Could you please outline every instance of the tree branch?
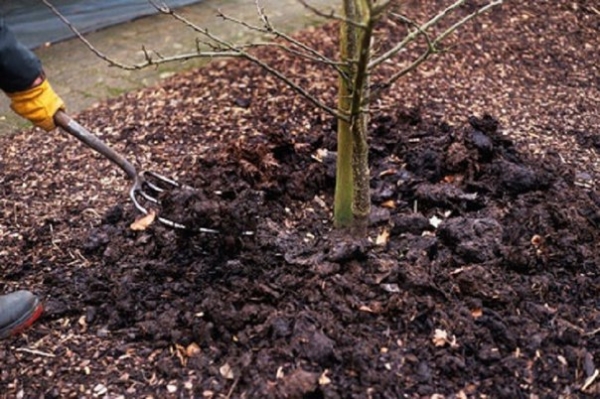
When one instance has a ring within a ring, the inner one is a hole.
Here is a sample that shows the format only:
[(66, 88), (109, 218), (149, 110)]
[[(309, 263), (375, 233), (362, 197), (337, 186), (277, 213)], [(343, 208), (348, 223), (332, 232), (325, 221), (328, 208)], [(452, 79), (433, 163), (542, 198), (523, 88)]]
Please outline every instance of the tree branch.
[(330, 59), (313, 48), (277, 29), (272, 25), (264, 11), (264, 9), (260, 7), (258, 0), (256, 2), (257, 10), (259, 17), (263, 22), (263, 27), (252, 25), (242, 20), (230, 16), (220, 11), (219, 10), (217, 15), (224, 20), (240, 25), (250, 30), (265, 34), (274, 36), (276, 38), (281, 38), (292, 45), (304, 51), (304, 53), (282, 45), (278, 47), (298, 56), (328, 65), (334, 68), (338, 73), (342, 73), (340, 66), (344, 64)]
[(371, 94), (372, 94), (367, 101), (371, 101), (380, 94), (383, 90), (388, 88), (399, 79), (415, 69), (429, 58), (429, 56), (437, 52), (437, 45), (441, 42), (461, 26), (477, 16), (487, 11), (493, 7), (502, 4), (504, 0), (495, 0), (463, 18), (436, 37), (435, 40), (431, 41), (426, 33), (423, 32), (428, 42), (428, 48), (414, 61), (409, 65), (394, 74), (384, 82), (379, 84), (374, 87)]
[[(294, 91), (302, 96), (318, 108), (338, 119), (349, 120), (349, 116), (330, 107), (312, 95), (285, 75), (246, 51), (244, 47), (240, 47), (226, 41), (211, 33), (206, 29), (198, 26), (175, 12), (165, 3), (160, 4), (154, 0), (148, 0), (159, 12), (170, 16), (209, 39), (216, 44), (208, 44), (216, 51), (204, 51), (200, 49), (200, 40), (196, 40), (196, 52), (165, 57), (155, 51), (155, 58), (142, 46), (145, 61), (137, 64), (125, 64), (111, 58), (99, 50), (85, 38), (83, 34), (55, 7), (47, 0), (41, 0), (94, 54), (112, 66), (127, 70), (138, 70), (171, 62), (183, 61), (195, 58), (240, 57), (247, 59), (282, 81)], [(337, 69), (335, 62), (320, 54), (316, 50), (312, 50), (315, 60), (321, 59), (321, 62), (328, 63)], [(291, 39), (294, 45), (298, 45), (302, 48), (311, 49), (306, 46), (284, 34), (280, 34), (281, 37)]]
[(158, 59), (153, 58), (147, 50), (142, 45), (142, 50), (144, 54), (145, 61), (137, 64), (126, 64), (111, 58), (91, 44), (77, 28), (55, 7), (47, 0), (41, 0), (78, 38), (81, 41), (98, 57), (106, 62), (111, 66), (120, 68), (126, 70), (140, 70), (149, 67), (172, 62), (189, 60), (195, 58), (235, 57), (241, 56), (239, 53), (232, 51), (202, 51), (198, 46), (196, 52), (180, 54), (168, 57), (164, 57), (155, 52)]
[(312, 5), (308, 4), (306, 0), (298, 0), (299, 3), (314, 14), (318, 16), (326, 19), (338, 21), (360, 28), (365, 29), (366, 25), (360, 22), (355, 21), (336, 14), (333, 8), (328, 12), (323, 11), (317, 8)]
[(331, 60), (324, 60), (294, 49), (290, 47), (280, 43), (272, 42), (253, 42), (241, 46), (237, 46), (237, 48), (246, 48), (269, 47), (275, 47), (298, 57), (300, 57), (313, 62), (322, 64), (336, 68), (347, 64), (339, 61)]
[(211, 33), (208, 29), (200, 27), (181, 15), (175, 12), (165, 4), (161, 6), (157, 4), (154, 0), (147, 0), (160, 12), (171, 16), (176, 20), (217, 43), (224, 48), (230, 51), (237, 53), (237, 55), (250, 61), (269, 73), (282, 81), (290, 88), (298, 94), (302, 96), (317, 107), (338, 119), (349, 120), (349, 116), (334, 109), (322, 102), (302, 87), (294, 82), (284, 74), (243, 49), (232, 44)]
[(460, 27), (479, 15), (486, 12), (492, 8), (503, 3), (503, 0), (497, 0), (491, 2), (485, 6), (482, 7), (476, 11), (468, 15), (453, 25), (440, 35), (438, 37), (436, 40), (437, 43), (442, 41)]
[(431, 27), (435, 25), (444, 18), (448, 14), (463, 4), (467, 0), (459, 0), (454, 3), (442, 11), (437, 15), (422, 25), (417, 29), (409, 34), (399, 43), (389, 50), (372, 61), (369, 65), (369, 69), (372, 69), (394, 56), (419, 36), (422, 32), (426, 31)]
[(403, 15), (396, 13), (390, 13), (391, 16), (396, 18), (400, 20), (400, 21), (413, 27), (417, 29), (421, 35), (423, 35), (427, 43), (429, 48), (433, 48), (433, 43), (430, 38), (429, 34), (425, 31), (423, 31), (419, 25), (416, 22), (409, 18)]

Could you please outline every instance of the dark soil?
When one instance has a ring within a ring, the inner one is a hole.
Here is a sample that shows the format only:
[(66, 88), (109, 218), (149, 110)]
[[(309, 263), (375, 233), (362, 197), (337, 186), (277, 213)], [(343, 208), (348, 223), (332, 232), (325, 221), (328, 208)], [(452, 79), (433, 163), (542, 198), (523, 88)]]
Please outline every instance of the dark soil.
[[(0, 345), (0, 390), (6, 397), (380, 398), (541, 398), (598, 397), (596, 361), (600, 355), (600, 195), (596, 189), (598, 138), (598, 12), (591, 2), (537, 2), (526, 7), (510, 5), (464, 29), (458, 49), (434, 61), (425, 71), (442, 75), (437, 81), (414, 75), (410, 84), (399, 83), (377, 106), (371, 121), (370, 154), (374, 206), (367, 240), (349, 239), (331, 228), (336, 126), (334, 120), (295, 96), (278, 81), (244, 61), (215, 62), (204, 69), (170, 79), (162, 86), (127, 95), (83, 113), (77, 118), (138, 165), (170, 173), (196, 189), (164, 194), (162, 215), (194, 227), (217, 229), (220, 235), (173, 230), (156, 223), (141, 232), (129, 228), (137, 216), (127, 197), (128, 184), (113, 166), (63, 135), (25, 132), (2, 140), (2, 200), (0, 232), (3, 289), (29, 288), (45, 299), (44, 318), (25, 334)], [(298, 77), (326, 99), (335, 97), (335, 75), (265, 50), (261, 55)], [(560, 96), (524, 101), (529, 72), (554, 85)], [(329, 26), (299, 36), (333, 55), (336, 44), (327, 39), (336, 28)], [(434, 6), (410, 6), (415, 18), (430, 15)], [(393, 38), (405, 28), (384, 23), (380, 32)]]

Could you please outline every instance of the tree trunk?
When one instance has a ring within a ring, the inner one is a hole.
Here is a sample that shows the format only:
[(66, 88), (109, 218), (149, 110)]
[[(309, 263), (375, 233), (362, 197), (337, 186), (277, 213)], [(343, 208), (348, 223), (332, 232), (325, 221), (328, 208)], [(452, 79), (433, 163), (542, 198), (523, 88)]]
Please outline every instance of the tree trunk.
[[(353, 137), (351, 123), (341, 118), (338, 121), (337, 145), (336, 184), (334, 206), (334, 224), (336, 228), (347, 228), (352, 226), (353, 222), (354, 175), (353, 170)], [(352, 85), (356, 71), (355, 65), (349, 61), (355, 58), (357, 51), (357, 27), (343, 22), (340, 27), (340, 60), (346, 64), (342, 69), (343, 73), (339, 75), (338, 109), (342, 114), (351, 115)], [(343, 0), (343, 7), (344, 17), (349, 20), (357, 20), (355, 0)]]
[(372, 7), (371, 0), (344, 0), (344, 17), (365, 27), (359, 27), (350, 23), (341, 23), (341, 59), (348, 64), (344, 71), (346, 76), (340, 76), (339, 103), (339, 111), (350, 116), (350, 122), (338, 119), (338, 152), (334, 218), (335, 226), (339, 228), (351, 228), (356, 234), (365, 235), (370, 209), (370, 175), (368, 163), (368, 145), (367, 138), (368, 116), (365, 101), (369, 81), (367, 69), (370, 57), (370, 45), (374, 22), (370, 14)]

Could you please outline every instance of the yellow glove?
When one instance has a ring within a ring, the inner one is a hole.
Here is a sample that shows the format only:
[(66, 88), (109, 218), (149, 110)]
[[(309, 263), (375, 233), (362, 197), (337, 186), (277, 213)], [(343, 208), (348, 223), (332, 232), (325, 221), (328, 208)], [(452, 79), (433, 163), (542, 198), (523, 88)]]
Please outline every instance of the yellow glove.
[(56, 127), (53, 118), (54, 114), (60, 109), (64, 109), (64, 102), (54, 91), (48, 81), (45, 78), (40, 85), (31, 88), (24, 91), (13, 93), (7, 93), (11, 100), (11, 107), (15, 113), (27, 119), (37, 126), (47, 131), (51, 131)]

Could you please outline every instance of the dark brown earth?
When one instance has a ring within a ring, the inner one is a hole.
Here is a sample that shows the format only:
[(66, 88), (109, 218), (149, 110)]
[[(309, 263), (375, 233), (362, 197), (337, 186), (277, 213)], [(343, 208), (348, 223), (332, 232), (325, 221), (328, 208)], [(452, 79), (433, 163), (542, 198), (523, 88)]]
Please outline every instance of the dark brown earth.
[[(600, 196), (597, 190), (600, 81), (598, 42), (600, 16), (592, 1), (537, 1), (527, 5), (509, 1), (497, 12), (477, 20), (455, 38), (457, 45), (394, 87), (375, 107), (371, 123), (370, 154), (374, 208), (368, 240), (351, 241), (332, 234), (331, 209), (334, 178), (335, 122), (257, 68), (242, 61), (214, 62), (204, 69), (176, 77), (161, 86), (124, 96), (78, 115), (78, 119), (140, 166), (170, 174), (197, 189), (165, 196), (164, 214), (194, 226), (219, 229), (220, 235), (185, 233), (154, 224), (142, 232), (129, 229), (137, 215), (127, 198), (128, 181), (106, 161), (60, 133), (24, 132), (1, 140), (2, 196), (0, 235), (4, 291), (27, 287), (44, 298), (47, 309), (41, 321), (25, 335), (2, 342), (0, 349), (0, 390), (6, 398), (123, 397), (274, 398), (553, 398), (598, 397), (597, 364), (600, 354)], [(260, 54), (328, 100), (335, 96), (335, 76), (305, 62), (294, 61), (278, 53), (264, 51)], [(334, 25), (298, 35), (331, 55), (335, 53)], [(386, 22), (379, 31), (393, 41), (405, 28)], [(405, 11), (419, 21), (434, 8), (414, 4)], [(398, 67), (387, 64), (375, 80)]]

